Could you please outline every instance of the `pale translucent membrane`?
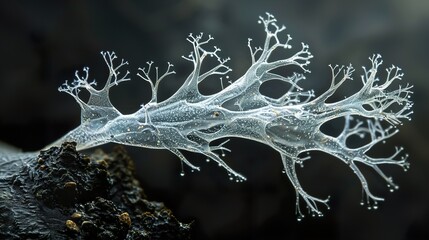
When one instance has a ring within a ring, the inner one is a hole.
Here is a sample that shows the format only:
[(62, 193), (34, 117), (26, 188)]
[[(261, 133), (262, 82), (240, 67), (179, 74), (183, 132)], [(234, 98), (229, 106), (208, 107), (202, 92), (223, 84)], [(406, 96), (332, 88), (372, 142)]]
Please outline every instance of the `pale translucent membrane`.
[[(278, 25), (274, 17), (267, 13), (265, 17), (260, 17), (259, 23), (263, 26), (266, 36), (265, 41), (261, 47), (252, 47), (250, 38), (247, 43), (250, 50), (251, 64), (247, 71), (239, 78), (234, 81), (229, 80), (228, 73), (232, 70), (226, 65), (230, 58), (220, 58), (220, 48), (208, 46), (213, 38), (202, 34), (194, 35), (190, 34), (187, 39), (193, 48), (189, 55), (182, 57), (193, 64), (193, 69), (181, 87), (170, 98), (159, 102), (157, 96), (159, 83), (174, 72), (170, 63), (164, 68), (154, 67), (152, 61), (139, 70), (138, 76), (150, 84), (152, 91), (152, 98), (135, 113), (123, 115), (109, 101), (109, 89), (122, 82), (130, 80), (128, 71), (122, 71), (128, 63), (123, 60), (117, 63), (117, 55), (112, 52), (101, 52), (108, 67), (109, 76), (102, 89), (96, 90), (96, 81), (89, 81), (89, 68), (84, 68), (82, 73), (76, 72), (74, 81), (63, 83), (59, 90), (72, 95), (82, 108), (81, 125), (47, 147), (60, 145), (64, 141), (76, 141), (78, 149), (85, 149), (111, 142), (127, 145), (152, 148), (167, 149), (193, 170), (200, 170), (182, 154), (183, 150), (204, 154), (208, 161), (213, 161), (225, 169), (232, 180), (243, 181), (245, 177), (228, 166), (222, 158), (225, 152), (229, 151), (224, 142), (219, 145), (210, 145), (213, 141), (222, 138), (235, 137), (253, 140), (270, 146), (280, 154), (284, 170), (296, 191), (296, 208), (299, 221), (304, 216), (300, 207), (300, 202), (304, 202), (312, 216), (323, 216), (319, 205), (327, 205), (328, 200), (312, 196), (302, 188), (295, 171), (295, 166), (309, 160), (309, 156), (301, 158), (301, 153), (315, 150), (325, 152), (336, 157), (349, 166), (361, 182), (365, 202), (372, 208), (377, 208), (377, 202), (383, 199), (372, 194), (364, 176), (355, 163), (360, 162), (374, 169), (394, 190), (398, 186), (380, 169), (380, 165), (390, 164), (408, 168), (407, 155), (402, 153), (403, 149), (398, 146), (391, 156), (380, 158), (372, 157), (366, 154), (376, 144), (384, 141), (399, 131), (395, 128), (404, 119), (409, 119), (413, 103), (410, 99), (412, 85), (395, 85), (403, 76), (399, 67), (393, 66), (386, 69), (385, 77), (381, 78), (378, 73), (382, 61), (379, 55), (370, 56), (370, 66), (363, 69), (362, 86), (356, 93), (337, 102), (327, 103), (327, 99), (334, 94), (341, 85), (351, 79), (355, 68), (351, 66), (331, 66), (332, 76), (330, 88), (316, 98), (312, 90), (304, 90), (298, 85), (309, 71), (307, 67), (312, 57), (308, 45), (301, 43), (297, 51), (293, 52), (292, 38), (288, 34), (284, 34), (285, 27)], [(260, 85), (271, 80), (281, 81), (290, 86), (279, 98), (268, 97), (260, 92)], [(336, 137), (322, 133), (320, 129), (321, 125), (336, 118), (345, 118), (344, 130)], [(202, 95), (198, 86), (203, 82), (215, 78), (221, 78), (222, 90), (210, 95)], [(359, 137), (369, 141), (356, 148), (348, 147), (346, 143), (350, 137)], [(79, 95), (80, 90), (88, 91), (90, 96), (88, 101), (82, 100)], [(287, 75), (282, 69), (291, 67), (297, 71)], [(272, 59), (272, 53), (286, 57)]]

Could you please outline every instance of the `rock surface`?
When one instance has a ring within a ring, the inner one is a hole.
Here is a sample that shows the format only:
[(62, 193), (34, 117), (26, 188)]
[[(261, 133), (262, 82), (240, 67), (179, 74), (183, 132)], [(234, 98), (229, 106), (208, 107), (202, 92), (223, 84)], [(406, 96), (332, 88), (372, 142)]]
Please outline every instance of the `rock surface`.
[(40, 153), (38, 157), (25, 164), (16, 173), (0, 179), (0, 239), (190, 239), (190, 225), (179, 222), (162, 203), (148, 201), (138, 181), (134, 175), (134, 167), (133, 162), (122, 147), (115, 148), (113, 152), (107, 154), (100, 150), (96, 150), (92, 155), (86, 156), (76, 151), (74, 143), (65, 143), (60, 147), (54, 147)]

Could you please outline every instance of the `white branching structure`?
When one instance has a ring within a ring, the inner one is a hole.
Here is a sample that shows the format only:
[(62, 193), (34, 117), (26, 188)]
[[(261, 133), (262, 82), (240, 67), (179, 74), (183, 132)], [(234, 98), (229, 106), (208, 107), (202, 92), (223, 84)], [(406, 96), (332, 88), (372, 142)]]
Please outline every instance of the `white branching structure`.
[[(221, 78), (232, 70), (226, 65), (229, 59), (219, 57), (220, 48), (208, 47), (213, 37), (201, 35), (190, 35), (187, 39), (192, 45), (192, 52), (183, 58), (193, 63), (193, 69), (181, 87), (170, 98), (160, 102), (157, 97), (159, 83), (174, 72), (169, 62), (165, 70), (161, 70), (150, 62), (144, 68), (140, 68), (138, 76), (150, 84), (152, 91), (152, 99), (133, 114), (121, 114), (109, 101), (109, 89), (121, 82), (129, 80), (128, 72), (122, 73), (122, 67), (128, 63), (122, 59), (118, 64), (114, 53), (101, 52), (109, 70), (109, 76), (102, 90), (95, 90), (95, 81), (88, 80), (88, 68), (84, 68), (83, 74), (76, 73), (76, 77), (73, 82), (65, 84), (58, 89), (72, 95), (82, 108), (81, 125), (51, 145), (58, 145), (64, 141), (74, 141), (78, 143), (78, 149), (84, 149), (110, 142), (141, 147), (167, 149), (179, 157), (186, 165), (195, 170), (200, 169), (183, 155), (182, 150), (199, 153), (214, 161), (228, 171), (229, 175), (240, 182), (246, 178), (229, 167), (222, 158), (224, 151), (229, 151), (223, 143), (216, 146), (209, 144), (218, 139), (232, 137), (250, 139), (267, 145), (279, 152), (286, 174), (296, 191), (296, 201), (298, 219), (304, 217), (298, 204), (303, 201), (312, 215), (321, 216), (320, 204), (327, 206), (328, 199), (322, 199), (310, 195), (302, 188), (295, 171), (296, 165), (311, 159), (300, 157), (301, 153), (314, 150), (325, 152), (334, 156), (349, 166), (359, 179), (369, 206), (373, 206), (383, 199), (372, 194), (365, 178), (355, 163), (360, 162), (374, 169), (394, 190), (398, 186), (380, 169), (380, 165), (390, 164), (408, 168), (407, 155), (402, 153), (402, 148), (397, 148), (390, 157), (373, 158), (366, 153), (374, 146), (398, 132), (395, 126), (405, 119), (410, 119), (412, 103), (409, 99), (412, 86), (408, 85), (395, 87), (396, 82), (401, 80), (403, 75), (398, 67), (393, 66), (386, 69), (387, 73), (385, 78), (381, 79), (378, 74), (382, 61), (379, 55), (370, 56), (370, 67), (363, 69), (362, 86), (356, 93), (337, 102), (327, 103), (327, 99), (333, 95), (338, 88), (352, 77), (354, 70), (352, 66), (331, 66), (332, 76), (330, 88), (316, 98), (312, 90), (303, 91), (298, 82), (305, 79), (304, 74), (310, 72), (307, 67), (312, 57), (308, 45), (302, 43), (295, 53), (290, 54), (292, 38), (287, 34), (283, 40), (284, 26), (277, 25), (276, 19), (268, 13), (265, 17), (260, 17), (259, 23), (263, 25), (266, 35), (265, 42), (262, 47), (252, 47), (250, 38), (248, 44), (250, 51), (251, 65), (243, 75), (218, 92), (210, 95), (202, 95), (198, 85), (214, 76)], [(274, 98), (263, 95), (260, 91), (261, 84), (273, 80), (282, 81), (291, 87), (280, 97)], [(336, 118), (345, 118), (344, 130), (336, 137), (325, 134), (320, 129), (321, 125)], [(368, 142), (358, 147), (352, 148), (345, 143), (352, 137), (359, 137)], [(90, 93), (89, 101), (84, 102), (79, 95), (79, 91), (85, 89)], [(284, 51), (287, 57), (273, 59), (272, 54)], [(215, 65), (207, 65), (207, 58), (216, 61)], [(287, 75), (284, 69), (292, 69), (298, 71)]]

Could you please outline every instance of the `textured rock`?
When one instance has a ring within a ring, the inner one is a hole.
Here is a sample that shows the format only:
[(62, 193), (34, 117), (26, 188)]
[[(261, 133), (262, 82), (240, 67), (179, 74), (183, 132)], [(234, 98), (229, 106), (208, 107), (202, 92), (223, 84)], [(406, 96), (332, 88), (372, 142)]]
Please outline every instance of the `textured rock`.
[(190, 225), (180, 223), (162, 203), (148, 201), (139, 183), (134, 176), (134, 164), (123, 148), (117, 146), (111, 154), (105, 154), (102, 150), (97, 150), (88, 157), (76, 151), (74, 143), (65, 143), (60, 147), (53, 147), (46, 151), (42, 151), (37, 158), (23, 165), (16, 173), (0, 179), (0, 239), (147, 239), (190, 239)]

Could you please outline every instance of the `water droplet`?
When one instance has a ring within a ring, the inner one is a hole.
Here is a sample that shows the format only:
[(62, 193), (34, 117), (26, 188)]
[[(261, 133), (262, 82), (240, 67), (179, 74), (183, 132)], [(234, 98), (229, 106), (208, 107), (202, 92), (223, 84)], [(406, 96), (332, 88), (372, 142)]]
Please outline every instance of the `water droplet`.
[(185, 176), (185, 174), (186, 173), (182, 172), (181, 171), (180, 176)]

